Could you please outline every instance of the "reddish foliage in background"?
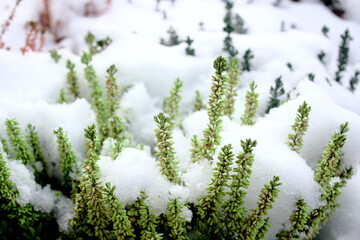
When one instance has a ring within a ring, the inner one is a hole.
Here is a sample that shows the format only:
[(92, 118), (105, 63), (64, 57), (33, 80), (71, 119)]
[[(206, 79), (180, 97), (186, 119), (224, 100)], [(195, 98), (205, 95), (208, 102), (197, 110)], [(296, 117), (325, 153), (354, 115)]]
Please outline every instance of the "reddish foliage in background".
[(44, 11), (41, 14), (40, 19), (40, 23), (45, 30), (51, 30), (51, 22), (49, 8), (50, 4), (50, 0), (43, 0), (44, 7)]
[(107, 11), (108, 11), (112, 3), (112, 0), (106, 0), (106, 4), (105, 8), (101, 10), (97, 9), (96, 5), (94, 4), (93, 0), (90, 0), (89, 2), (85, 4), (85, 10), (84, 15), (87, 16), (98, 16), (105, 13)]
[(45, 30), (42, 28), (41, 24), (38, 24), (38, 22), (30, 21), (27, 25), (28, 30), (26, 34), (26, 38), (25, 45), (24, 47), (20, 48), (21, 52), (24, 54), (29, 51), (41, 51), (45, 43), (45, 38), (44, 34)]
[[(13, 9), (10, 15), (3, 25), (1, 26), (0, 39), (0, 49), (2, 49), (5, 45), (5, 44), (2, 39), (4, 34), (5, 34), (9, 27), (12, 20), (13, 20), (15, 13), (16, 9), (20, 3), (21, 1), (22, 0), (17, 0)], [(9, 50), (9, 48), (6, 49)]]

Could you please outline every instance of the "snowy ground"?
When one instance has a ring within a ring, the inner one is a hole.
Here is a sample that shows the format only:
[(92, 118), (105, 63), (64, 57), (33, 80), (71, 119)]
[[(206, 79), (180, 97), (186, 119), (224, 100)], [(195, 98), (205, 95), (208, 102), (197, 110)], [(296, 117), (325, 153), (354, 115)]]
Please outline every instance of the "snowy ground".
[[(224, 2), (220, 0), (190, 0), (160, 1), (159, 10), (155, 11), (156, 1), (144, 0), (116, 1), (106, 10), (106, 0), (93, 1), (98, 12), (105, 11), (97, 16), (84, 16), (84, 6), (90, 0), (64, 0), (50, 1), (51, 25), (59, 25), (58, 34), (63, 40), (55, 44), (53, 35), (46, 33), (46, 43), (42, 52), (29, 52), (24, 56), (19, 49), (25, 45), (25, 26), (27, 22), (37, 20), (43, 8), (41, 0), (22, 0), (9, 29), (2, 38), (9, 50), (0, 49), (0, 135), (5, 138), (5, 127), (3, 123), (6, 118), (16, 118), (24, 129), (29, 122), (38, 128), (41, 143), (53, 176), (60, 176), (56, 140), (52, 131), (60, 126), (68, 133), (78, 159), (85, 159), (83, 128), (95, 122), (95, 115), (90, 108), (88, 85), (82, 74), (83, 66), (80, 62), (80, 55), (87, 47), (83, 37), (91, 30), (97, 38), (111, 37), (113, 42), (106, 50), (94, 56), (93, 63), (102, 86), (105, 81), (106, 69), (113, 63), (119, 69), (117, 76), (122, 92), (120, 116), (126, 120), (127, 128), (134, 138), (133, 145), (144, 144), (151, 147), (149, 152), (126, 148), (116, 161), (111, 161), (105, 148), (99, 163), (103, 180), (112, 182), (116, 187), (116, 194), (125, 204), (134, 201), (142, 189), (149, 190), (150, 203), (157, 213), (165, 211), (169, 193), (182, 196), (184, 200), (194, 201), (204, 193), (204, 187), (209, 183), (212, 166), (206, 163), (192, 164), (189, 160), (190, 139), (195, 134), (201, 135), (207, 123), (206, 111), (192, 113), (195, 90), (199, 90), (205, 101), (210, 91), (213, 60), (218, 56), (227, 54), (222, 51), (225, 34), (222, 30), (225, 11)], [(344, 149), (346, 166), (352, 165), (355, 169), (355, 174), (344, 190), (340, 200), (341, 206), (321, 232), (320, 239), (358, 239), (360, 235), (360, 192), (360, 175), (358, 169), (360, 161), (360, 88), (352, 93), (348, 88), (350, 79), (356, 70), (360, 70), (360, 32), (360, 1), (347, 0), (342, 3), (347, 12), (346, 20), (338, 18), (317, 0), (304, 0), (299, 3), (284, 0), (279, 7), (274, 7), (271, 0), (237, 0), (233, 11), (244, 18), (248, 33), (244, 35), (232, 34), (234, 44), (241, 57), (249, 47), (255, 55), (252, 71), (242, 73), (233, 121), (223, 117), (222, 145), (231, 143), (236, 154), (240, 149), (240, 139), (250, 138), (258, 140), (250, 186), (246, 200), (246, 209), (254, 208), (261, 187), (275, 175), (279, 175), (282, 183), (280, 195), (270, 213), (271, 228), (268, 238), (272, 239), (288, 220), (297, 197), (301, 195), (312, 208), (319, 206), (318, 184), (313, 180), (313, 173), (325, 146), (342, 123), (348, 121), (350, 129)], [(177, 76), (184, 81), (181, 105), (182, 128), (176, 128), (174, 132), (174, 142), (185, 186), (180, 187), (170, 184), (158, 171), (154, 157), (151, 153), (155, 144), (155, 124), (153, 117), (161, 111), (162, 102)], [(40, 210), (56, 209), (62, 229), (66, 227), (66, 221), (70, 214), (71, 203), (68, 199), (56, 200), (50, 188), (41, 189), (33, 184), (33, 180), (15, 160), (10, 166), (20, 194), (20, 201), (34, 203)], [(312, 108), (308, 131), (304, 139), (304, 146), (299, 155), (290, 150), (286, 142), (296, 115), (297, 108), (305, 99)], [(69, 104), (56, 104), (60, 88), (66, 87), (66, 59), (74, 61), (80, 80), (81, 95), (85, 97)], [(244, 112), (245, 95), (253, 79), (258, 86), (260, 106), (256, 124), (251, 127), (241, 126), (240, 117)], [(349, 63), (343, 75), (343, 85), (334, 82), (341, 33), (349, 29), (351, 36)], [(286, 92), (296, 88), (289, 101), (267, 114), (265, 111), (270, 94), (269, 89), (281, 74)], [(188, 36), (194, 39), (195, 57), (185, 56), (186, 43), (171, 47), (159, 45), (160, 38), (167, 38), (167, 30), (171, 25), (183, 40)], [(13, 0), (2, 0), (0, 4), (0, 23), (5, 21), (13, 7)], [(58, 64), (54, 63), (48, 51), (56, 48), (62, 56)], [(317, 54), (322, 50), (326, 53), (325, 65), (318, 60)], [(329, 38), (322, 35), (321, 28), (325, 25), (329, 27)], [(307, 73), (315, 73), (314, 83), (308, 80)], [(293, 72), (285, 65), (289, 62), (293, 65)], [(39, 191), (47, 198), (38, 199)], [(281, 31), (282, 21), (285, 31)], [(200, 30), (200, 21), (204, 29)]]

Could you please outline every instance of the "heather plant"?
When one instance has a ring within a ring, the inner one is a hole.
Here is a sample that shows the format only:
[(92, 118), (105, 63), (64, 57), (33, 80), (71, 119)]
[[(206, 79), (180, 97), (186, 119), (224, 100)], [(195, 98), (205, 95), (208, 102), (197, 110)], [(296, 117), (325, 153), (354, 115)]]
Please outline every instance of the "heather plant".
[(173, 126), (175, 125), (179, 112), (180, 105), (179, 104), (182, 98), (180, 94), (182, 92), (183, 82), (180, 78), (178, 78), (174, 81), (174, 85), (171, 89), (170, 92), (170, 96), (166, 97), (163, 102), (163, 108), (168, 117), (169, 123)]
[(222, 205), (223, 215), (220, 226), (225, 229), (228, 236), (239, 235), (239, 224), (244, 217), (246, 213), (246, 211), (243, 205), (245, 203), (244, 199), (246, 195), (245, 189), (248, 189), (250, 183), (249, 179), (252, 171), (251, 168), (254, 161), (254, 154), (252, 153), (253, 149), (257, 144), (257, 140), (246, 139), (245, 141), (241, 140), (241, 144), (243, 151), (239, 153), (235, 162), (236, 166), (233, 170), (234, 173), (231, 176), (232, 181), (229, 187), (231, 192), (228, 192), (229, 198)]
[(61, 183), (64, 189), (63, 191), (66, 195), (71, 196), (69, 195), (74, 194), (79, 183), (77, 179), (74, 179), (74, 176), (79, 175), (80, 171), (78, 168), (75, 152), (72, 149), (72, 145), (68, 137), (67, 132), (66, 134), (60, 126), (58, 130), (54, 130), (54, 134), (56, 135), (57, 141), (57, 148), (59, 153), (60, 159), (61, 172), (63, 173), (63, 179)]
[(349, 60), (349, 47), (350, 41), (354, 40), (353, 39), (350, 35), (349, 31), (347, 28), (342, 36), (341, 34), (341, 43), (339, 47), (338, 57), (337, 62), (338, 60), (337, 68), (338, 68), (335, 75), (335, 81), (341, 84), (342, 74), (345, 70)]
[(171, 129), (172, 125), (167, 117), (162, 113), (158, 114), (160, 115), (154, 117), (155, 123), (156, 121), (158, 128), (154, 130), (156, 131), (157, 144), (158, 152), (155, 154), (159, 156), (158, 162), (160, 169), (160, 173), (166, 176), (170, 182), (177, 183), (180, 181), (178, 171), (178, 163), (175, 159), (175, 153), (172, 140), (172, 134)]
[(311, 73), (307, 74), (309, 80), (313, 82), (314, 82), (315, 76), (315, 74), (314, 73)]
[(193, 110), (194, 112), (199, 111), (203, 109), (207, 109), (206, 108), (205, 104), (204, 104), (200, 94), (199, 90), (196, 90), (195, 95), (195, 99), (194, 106)]
[(223, 97), (225, 92), (225, 84), (227, 80), (224, 73), (228, 67), (228, 64), (226, 60), (223, 56), (219, 56), (214, 62), (213, 66), (215, 70), (215, 76), (212, 77), (213, 81), (209, 97), (208, 106), (207, 113), (208, 111), (209, 122), (207, 128), (203, 132), (204, 138), (200, 140), (201, 142), (201, 147), (197, 149), (193, 149), (194, 156), (193, 161), (196, 161), (202, 157), (212, 161), (212, 158), (218, 145), (220, 145), (221, 141), (220, 131), (222, 130), (221, 124), (222, 120), (220, 119), (223, 114), (224, 106), (224, 101)]
[(50, 54), (51, 58), (56, 62), (54, 63), (58, 63), (61, 57), (61, 56), (57, 51), (55, 48), (54, 50), (50, 51)]
[(305, 134), (308, 128), (309, 116), (310, 110), (311, 112), (311, 108), (304, 100), (303, 104), (299, 106), (297, 115), (295, 119), (295, 123), (292, 125), (292, 129), (294, 132), (293, 134), (289, 134), (288, 137), (289, 141), (287, 143), (292, 151), (299, 153), (299, 152), (303, 145), (303, 137)]
[(237, 95), (237, 86), (240, 80), (240, 76), (241, 72), (239, 69), (239, 60), (235, 58), (231, 58), (229, 62), (228, 74), (227, 87), (225, 95), (225, 100), (224, 115), (226, 115), (231, 119), (232, 119), (232, 115), (235, 109), (234, 105), (235, 103), (235, 99)]
[(328, 26), (324, 25), (322, 28), (322, 30), (321, 30), (324, 36), (328, 38), (329, 38), (328, 34), (329, 30)]
[(251, 59), (255, 58), (254, 57), (253, 53), (250, 48), (246, 50), (243, 56), (243, 60), (241, 64), (242, 66), (242, 71), (251, 71)]
[(68, 88), (69, 92), (76, 98), (79, 98), (80, 96), (79, 88), (78, 77), (75, 70), (75, 64), (73, 63), (68, 59), (66, 63), (66, 68), (69, 70), (66, 76), (67, 80)]
[(94, 34), (90, 32), (89, 31), (85, 38), (85, 42), (87, 43), (89, 52), (92, 55), (94, 55), (101, 52), (107, 48), (112, 42), (112, 39), (109, 37), (107, 37), (103, 39), (98, 40), (96, 39)]
[(233, 28), (235, 33), (242, 34), (247, 34), (248, 30), (249, 29), (245, 28), (245, 24), (244, 20), (239, 14), (235, 14), (234, 19)]
[(255, 118), (257, 113), (258, 105), (259, 107), (258, 100), (259, 94), (255, 92), (255, 90), (257, 87), (257, 86), (254, 81), (250, 83), (250, 91), (248, 91), (247, 90), (245, 99), (246, 97), (245, 109), (244, 113), (241, 117), (242, 124), (245, 125), (251, 125), (255, 124)]
[(69, 103), (69, 98), (66, 93), (64, 88), (61, 88), (60, 91), (59, 96), (57, 102), (58, 103), (60, 104)]
[(269, 113), (272, 108), (274, 108), (279, 107), (281, 102), (280, 101), (279, 97), (285, 93), (285, 89), (284, 91), (282, 80), (281, 81), (282, 75), (275, 80), (275, 87), (271, 86), (270, 91), (271, 96), (266, 109), (266, 113)]
[(187, 240), (189, 239), (187, 235), (186, 227), (186, 223), (185, 219), (182, 215), (184, 205), (180, 203), (179, 199), (175, 198), (168, 200), (167, 208), (168, 212), (166, 216), (167, 220), (166, 224), (169, 229), (169, 235), (167, 239), (176, 240)]

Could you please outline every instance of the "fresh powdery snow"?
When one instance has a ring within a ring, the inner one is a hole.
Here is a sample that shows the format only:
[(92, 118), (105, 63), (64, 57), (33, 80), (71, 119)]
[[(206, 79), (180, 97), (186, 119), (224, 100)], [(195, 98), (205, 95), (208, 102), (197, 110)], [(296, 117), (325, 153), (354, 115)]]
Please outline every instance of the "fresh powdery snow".
[[(1, 40), (6, 44), (0, 51), (0, 136), (7, 139), (5, 119), (15, 117), (23, 131), (29, 122), (36, 127), (50, 177), (62, 178), (54, 131), (60, 127), (67, 133), (78, 161), (83, 162), (86, 155), (84, 129), (97, 120), (90, 103), (90, 90), (84, 76), (80, 56), (87, 48), (84, 38), (90, 30), (99, 40), (109, 36), (113, 41), (105, 50), (93, 56), (92, 62), (101, 85), (105, 90), (106, 69), (113, 63), (118, 69), (116, 76), (121, 90), (120, 109), (116, 112), (124, 121), (127, 131), (132, 138), (130, 147), (125, 147), (114, 161), (110, 156), (114, 140), (105, 140), (98, 163), (102, 183), (109, 182), (116, 187), (114, 194), (125, 204), (132, 204), (143, 190), (149, 196), (147, 202), (155, 214), (166, 213), (168, 198), (180, 198), (182, 203), (196, 203), (198, 198), (204, 196), (218, 158), (211, 164), (204, 159), (194, 164), (191, 160), (191, 139), (195, 133), (200, 140), (208, 123), (207, 110), (193, 112), (196, 89), (200, 92), (203, 103), (207, 102), (210, 91), (213, 60), (220, 55), (229, 55), (223, 51), (225, 4), (223, 0), (160, 0), (157, 8), (156, 0), (113, 0), (109, 6), (107, 0), (62, 0), (50, 1), (51, 26), (56, 26), (56, 35), (47, 31), (44, 35), (46, 41), (42, 51), (22, 53), (19, 49), (25, 46), (26, 26), (29, 21), (37, 21), (43, 9), (43, 0), (22, 0), (16, 10), (15, 15)], [(290, 219), (296, 199), (303, 198), (311, 210), (324, 204), (320, 199), (320, 185), (314, 179), (314, 173), (325, 147), (342, 123), (348, 122), (350, 130), (343, 150), (344, 166), (353, 166), (354, 174), (345, 187), (339, 200), (340, 206), (320, 232), (319, 239), (339, 239), (348, 240), (360, 238), (360, 89), (350, 92), (349, 83), (356, 70), (360, 70), (360, 4), (358, 0), (344, 0), (339, 4), (345, 11), (344, 19), (337, 17), (318, 0), (282, 1), (276, 7), (273, 0), (236, 0), (232, 11), (244, 19), (247, 34), (231, 34), (239, 59), (249, 47), (254, 54), (251, 71), (243, 71), (238, 88), (233, 119), (222, 117), (221, 143), (215, 156), (219, 154), (221, 146), (231, 143), (236, 156), (241, 149), (240, 140), (251, 138), (259, 143), (254, 149), (255, 159), (245, 202), (246, 211), (256, 207), (261, 188), (276, 175), (280, 177), (280, 194), (269, 213), (271, 227), (266, 239), (275, 239), (278, 232), (291, 226)], [(19, 193), (17, 201), (20, 205), (33, 204), (35, 209), (44, 212), (54, 211), (60, 229), (68, 230), (73, 216), (71, 199), (59, 194), (49, 185), (42, 187), (34, 181), (33, 169), (9, 155), (7, 162), (11, 172), (11, 179)], [(178, 76), (183, 82), (179, 121), (173, 131), (173, 139), (182, 185), (175, 185), (160, 174), (157, 160), (154, 116), (163, 111), (162, 104)], [(298, 155), (286, 144), (299, 107), (305, 100), (310, 106), (309, 127), (304, 137), (304, 144)], [(57, 104), (60, 88), (66, 88), (66, 59), (75, 63), (81, 98), (66, 104)], [(259, 105), (255, 126), (243, 126), (240, 119), (245, 109), (245, 96), (253, 80), (258, 85)], [(349, 59), (340, 84), (335, 81), (340, 37), (347, 28), (353, 39), (349, 45)], [(185, 55), (186, 42), (170, 47), (160, 45), (160, 38), (168, 39), (167, 31), (171, 25), (183, 41), (189, 35), (194, 41), (195, 56)], [(271, 88), (281, 75), (285, 92), (280, 98), (281, 106), (266, 113)], [(1, 0), (0, 5), (0, 23), (4, 23), (14, 7), (14, 0)], [(62, 57), (55, 64), (48, 51), (56, 49)], [(85, 6), (91, 3), (97, 14), (85, 15)], [(187, 221), (191, 220), (192, 212), (185, 208), (183, 214)], [(322, 63), (317, 56), (322, 50), (326, 54)], [(329, 29), (327, 38), (321, 30), (325, 24)], [(308, 73), (314, 73), (314, 81), (309, 80)]]

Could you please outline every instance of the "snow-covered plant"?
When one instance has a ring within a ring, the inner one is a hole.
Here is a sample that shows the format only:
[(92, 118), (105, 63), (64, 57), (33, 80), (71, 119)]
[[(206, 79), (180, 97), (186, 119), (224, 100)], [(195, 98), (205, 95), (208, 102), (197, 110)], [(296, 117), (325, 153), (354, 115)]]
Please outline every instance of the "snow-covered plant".
[(171, 26), (170, 26), (167, 32), (169, 34), (169, 38), (170, 39), (166, 40), (163, 38), (160, 39), (160, 44), (166, 46), (170, 47), (173, 46), (179, 45), (181, 42), (177, 33), (173, 27)]
[(56, 239), (58, 236), (57, 226), (54, 218), (51, 214), (35, 211), (33, 205), (27, 204), (22, 206), (17, 201), (19, 194), (13, 183), (10, 180), (10, 171), (8, 167), (8, 162), (6, 154), (3, 150), (1, 143), (0, 145), (0, 231), (2, 239)]
[(74, 212), (74, 216), (71, 220), (71, 224), (73, 229), (73, 233), (76, 238), (90, 238), (95, 237), (98, 239), (109, 239), (110, 235), (110, 232), (108, 228), (109, 224), (109, 220), (106, 215), (106, 207), (104, 202), (103, 187), (99, 179), (99, 166), (96, 164), (99, 158), (98, 151), (99, 153), (100, 142), (96, 132), (96, 127), (94, 124), (85, 129), (85, 133), (87, 154), (84, 163), (79, 186), (79, 193), (76, 194), (75, 203), (73, 210)]
[(322, 155), (322, 159), (319, 163), (315, 171), (314, 179), (323, 187), (330, 184), (332, 178), (335, 177), (339, 169), (341, 161), (341, 155), (342, 155), (341, 151), (344, 145), (347, 138), (346, 134), (349, 130), (347, 121), (346, 123), (340, 125), (340, 131), (335, 133), (332, 138), (332, 139), (327, 145)]
[(13, 155), (15, 159), (20, 160), (26, 165), (27, 164), (32, 164), (35, 160), (31, 152), (31, 151), (30, 147), (25, 139), (19, 126), (19, 123), (14, 118), (12, 119), (7, 119), (5, 120), (6, 130), (9, 140), (13, 150)]
[(360, 71), (358, 70), (356, 70), (353, 77), (350, 80), (349, 87), (350, 91), (354, 92), (358, 83), (359, 83), (360, 77)]
[(225, 94), (225, 100), (224, 115), (226, 115), (231, 119), (232, 119), (232, 115), (235, 109), (234, 107), (235, 101), (235, 99), (237, 95), (237, 86), (240, 80), (240, 76), (241, 72), (239, 68), (239, 60), (235, 58), (231, 58), (229, 61), (228, 76), (226, 93)]
[(169, 122), (172, 126), (174, 126), (176, 122), (176, 120), (177, 116), (178, 118), (180, 105), (179, 104), (182, 98), (180, 94), (182, 90), (183, 82), (183, 81), (178, 78), (174, 81), (174, 85), (171, 89), (170, 92), (170, 96), (166, 97), (163, 102), (163, 108), (165, 113), (167, 114)]
[(256, 90), (257, 86), (255, 83), (255, 81), (254, 81), (250, 83), (250, 91), (248, 91), (247, 90), (245, 99), (246, 97), (245, 109), (244, 113), (241, 117), (242, 124), (245, 125), (251, 125), (255, 124), (255, 122), (254, 118), (256, 117), (258, 106), (259, 106), (258, 101), (259, 94), (257, 93), (255, 93), (255, 88)]
[(157, 140), (157, 145), (158, 151), (156, 154), (158, 157), (159, 155), (158, 164), (160, 168), (160, 173), (166, 176), (170, 182), (176, 183), (180, 182), (178, 171), (178, 163), (175, 159), (175, 153), (172, 140), (172, 130), (171, 132), (172, 125), (167, 117), (163, 113), (159, 113), (159, 115), (154, 117), (155, 122), (156, 122), (158, 127), (155, 131)]
[(271, 86), (270, 91), (271, 96), (266, 109), (266, 113), (269, 113), (272, 108), (274, 108), (279, 107), (281, 102), (280, 101), (279, 97), (285, 93), (285, 91), (283, 87), (283, 83), (281, 79), (283, 77), (281, 76), (275, 80), (275, 87)]
[(108, 120), (108, 116), (106, 100), (103, 97), (103, 92), (98, 80), (97, 81), (97, 76), (94, 67), (90, 64), (92, 60), (91, 54), (84, 52), (81, 58), (82, 63), (85, 64), (84, 72), (85, 76), (90, 88), (91, 103), (92, 107), (96, 114), (96, 118), (97, 124), (99, 131), (99, 135), (101, 142), (107, 137), (109, 136), (109, 130), (110, 132), (109, 126), (107, 122)]
[(60, 91), (59, 96), (57, 102), (58, 103), (60, 104), (69, 103), (69, 98), (66, 93), (65, 90), (65, 88), (61, 88)]
[(54, 63), (58, 63), (59, 59), (60, 61), (61, 56), (57, 51), (55, 48), (54, 50), (50, 51), (50, 54), (51, 58), (56, 62)]
[(198, 213), (200, 217), (198, 224), (200, 225), (199, 229), (202, 229), (201, 225), (205, 225), (209, 232), (204, 234), (211, 234), (210, 236), (215, 233), (216, 225), (220, 218), (220, 213), (219, 209), (226, 193), (224, 188), (229, 186), (227, 182), (230, 178), (231, 165), (233, 160), (234, 155), (232, 152), (232, 148), (231, 144), (222, 147), (221, 151), (218, 157), (217, 167), (213, 168), (213, 176), (207, 188), (207, 194), (198, 200)]
[(191, 44), (192, 44), (194, 40), (192, 39), (188, 36), (186, 40), (185, 41), (186, 45), (187, 44), (186, 50), (185, 48), (186, 55), (193, 56), (195, 56), (195, 49), (193, 48), (191, 48)]
[(299, 152), (303, 145), (303, 137), (305, 134), (308, 128), (309, 116), (309, 114), (311, 110), (311, 106), (307, 106), (309, 105), (304, 101), (304, 103), (303, 104), (299, 106), (297, 115), (295, 119), (295, 123), (292, 125), (292, 129), (294, 133), (288, 135), (288, 137), (289, 141), (287, 143), (293, 152), (294, 151)]
[(226, 234), (230, 236), (237, 234), (237, 236), (240, 232), (239, 224), (244, 217), (246, 213), (246, 211), (243, 205), (245, 203), (244, 199), (246, 195), (245, 189), (248, 189), (250, 182), (249, 180), (252, 172), (251, 168), (254, 161), (254, 154), (252, 153), (253, 149), (257, 144), (257, 140), (246, 139), (245, 141), (241, 140), (241, 144), (243, 152), (240, 151), (237, 157), (236, 166), (233, 170), (234, 173), (231, 175), (232, 181), (230, 185), (229, 199), (225, 201), (222, 205), (223, 212), (223, 216), (221, 220), (221, 227), (226, 229)]
[(90, 32), (89, 31), (85, 38), (85, 42), (87, 43), (89, 52), (92, 55), (99, 53), (106, 49), (112, 42), (112, 40), (111, 38), (107, 36), (106, 38), (98, 40), (96, 39), (94, 34)]
[(338, 57), (337, 62), (338, 60), (337, 68), (338, 68), (335, 75), (335, 81), (341, 84), (342, 74), (343, 70), (344, 72), (346, 68), (347, 63), (348, 65), (349, 55), (349, 45), (351, 40), (353, 40), (353, 38), (351, 37), (348, 29), (347, 28), (342, 36), (341, 34), (341, 43), (339, 47)]
[(289, 230), (284, 230), (280, 232), (277, 236), (279, 240), (298, 239), (300, 239), (300, 235), (305, 229), (308, 217), (308, 206), (304, 200), (305, 199), (299, 199), (295, 204), (294, 208), (293, 213), (290, 217), (291, 226)]
[(288, 67), (291, 72), (294, 71), (293, 66), (291, 62), (289, 62), (285, 65)]
[(114, 194), (115, 186), (111, 186), (111, 185), (108, 181), (104, 190), (104, 201), (107, 206), (109, 218), (113, 228), (112, 233), (116, 239), (123, 240), (131, 240), (135, 239), (134, 230), (132, 227), (131, 222), (126, 214), (126, 211), (122, 202), (118, 200)]
[(220, 56), (215, 59), (213, 66), (215, 70), (215, 76), (212, 77), (213, 82), (212, 83), (211, 92), (209, 96), (208, 107), (207, 111), (209, 120), (207, 127), (203, 132), (203, 138), (199, 141), (201, 141), (201, 148), (195, 149), (193, 161), (196, 161), (202, 157), (212, 161), (213, 156), (217, 147), (217, 146), (221, 144), (221, 139), (220, 132), (222, 129), (221, 122), (222, 124), (221, 116), (223, 116), (224, 105), (224, 101), (223, 97), (225, 92), (225, 87), (227, 78), (224, 74), (228, 67), (227, 61), (224, 56)]
[(324, 25), (322, 28), (322, 30), (321, 30), (324, 36), (328, 38), (329, 38), (328, 34), (329, 30), (328, 26)]
[(241, 64), (242, 66), (242, 71), (251, 71), (251, 59), (255, 58), (254, 57), (254, 55), (250, 48), (246, 50), (243, 56), (243, 60)]
[(196, 90), (195, 95), (195, 99), (193, 111), (196, 112), (194, 111), (199, 111), (203, 109), (207, 109), (206, 108), (205, 104), (204, 104), (200, 94), (200, 91), (198, 90)]
[(76, 189), (78, 182), (74, 177), (74, 176), (79, 174), (75, 152), (73, 151), (71, 142), (69, 140), (67, 133), (66, 134), (60, 126), (58, 130), (54, 130), (54, 134), (56, 135), (57, 141), (57, 147), (60, 158), (60, 163), (61, 171), (63, 174), (63, 179), (61, 185), (64, 187), (63, 192), (67, 195), (73, 194)]
[(119, 87), (116, 81), (115, 73), (117, 72), (117, 67), (116, 69), (115, 65), (111, 65), (107, 70), (108, 75), (106, 81), (106, 93), (108, 117), (107, 124), (108, 124), (109, 132), (108, 137), (121, 140), (122, 134), (124, 132), (125, 128), (123, 121), (116, 113), (116, 112), (119, 108), (120, 102), (120, 92)]
[(186, 227), (186, 223), (185, 219), (182, 214), (184, 206), (177, 198), (173, 198), (168, 201), (167, 208), (168, 212), (166, 216), (167, 220), (166, 224), (169, 229), (169, 236), (165, 239), (176, 240), (187, 240), (189, 239), (187, 235)]
[(240, 239), (252, 240), (255, 239), (260, 239), (264, 237), (267, 231), (269, 225), (268, 220), (264, 219), (268, 212), (273, 206), (275, 200), (279, 194), (280, 190), (277, 188), (281, 185), (279, 176), (274, 176), (270, 183), (265, 185), (261, 192), (259, 196), (259, 202), (257, 203), (258, 207), (254, 209), (251, 209), (252, 213), (243, 220), (241, 228)]
[(66, 67), (69, 71), (66, 76), (67, 78), (68, 89), (70, 93), (74, 95), (75, 98), (79, 98), (80, 96), (79, 88), (78, 77), (75, 70), (75, 64), (73, 63), (68, 59), (66, 63)]
[(322, 194), (320, 198), (326, 204), (312, 210), (309, 215), (305, 232), (308, 237), (312, 238), (316, 236), (322, 225), (326, 223), (331, 216), (335, 209), (339, 206), (338, 199), (341, 194), (341, 189), (346, 185), (346, 181), (352, 176), (352, 167), (346, 169), (342, 169), (342, 165), (343, 161), (341, 157), (343, 155), (341, 151), (347, 138), (345, 135), (349, 130), (347, 121), (345, 124), (341, 124), (340, 131), (334, 134), (331, 141), (328, 143), (322, 155), (322, 159), (315, 170), (314, 179), (319, 183), (322, 188)]
[(158, 221), (156, 220), (156, 216), (151, 212), (149, 206), (145, 203), (147, 196), (145, 192), (141, 192), (140, 196), (137, 199), (128, 212), (128, 215), (134, 229), (134, 232), (138, 239), (143, 240), (153, 239), (151, 240), (159, 240), (163, 239), (163, 234), (157, 232), (156, 228), (157, 228)]

